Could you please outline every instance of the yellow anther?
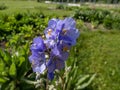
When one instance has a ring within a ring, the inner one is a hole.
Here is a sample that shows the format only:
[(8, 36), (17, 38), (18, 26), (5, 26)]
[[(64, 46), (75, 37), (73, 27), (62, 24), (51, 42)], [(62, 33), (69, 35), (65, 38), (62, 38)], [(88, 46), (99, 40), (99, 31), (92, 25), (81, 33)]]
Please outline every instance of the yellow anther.
[(66, 45), (64, 48), (63, 46), (63, 51), (68, 51), (69, 49)]
[(52, 29), (48, 29), (48, 33), (47, 31), (48, 35), (51, 35), (52, 31)]
[(62, 32), (64, 35), (66, 34), (67, 30), (63, 29)]

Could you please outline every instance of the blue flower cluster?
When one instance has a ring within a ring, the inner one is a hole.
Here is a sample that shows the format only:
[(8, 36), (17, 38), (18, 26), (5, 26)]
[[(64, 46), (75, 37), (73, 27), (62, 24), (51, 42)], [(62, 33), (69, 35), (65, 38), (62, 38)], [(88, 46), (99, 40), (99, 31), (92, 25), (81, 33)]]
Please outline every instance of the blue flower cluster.
[[(76, 40), (79, 36), (80, 33), (79, 32), (77, 28), (76, 30), (76, 22), (72, 19), (74, 18), (68, 17), (70, 18), (66, 18), (63, 20), (55, 19), (51, 19), (48, 24), (48, 26), (45, 30), (44, 32), (46, 39), (41, 39), (43, 38), (39, 37), (34, 38), (33, 43), (31, 46), (30, 51), (31, 49), (32, 54), (29, 58), (29, 60), (32, 65), (33, 71), (37, 73), (43, 73), (46, 69), (48, 73), (47, 75), (50, 80), (52, 80), (54, 77), (54, 72), (57, 68), (58, 70), (62, 69), (65, 65), (65, 62), (67, 59), (69, 55), (69, 52), (70, 48), (76, 44)], [(47, 55), (50, 58), (46, 58)]]

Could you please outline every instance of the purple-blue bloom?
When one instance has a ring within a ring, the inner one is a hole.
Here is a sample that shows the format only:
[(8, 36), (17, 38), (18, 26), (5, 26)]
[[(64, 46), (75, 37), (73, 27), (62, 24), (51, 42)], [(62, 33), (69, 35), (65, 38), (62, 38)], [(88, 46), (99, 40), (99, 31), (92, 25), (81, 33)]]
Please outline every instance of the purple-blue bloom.
[(33, 39), (33, 43), (30, 48), (31, 50), (35, 51), (44, 52), (45, 48), (46, 49), (43, 39), (41, 37), (37, 37)]
[[(44, 72), (47, 67), (47, 73), (48, 71), (47, 77), (48, 75), (48, 79), (52, 80), (54, 77), (54, 72), (56, 69), (59, 70), (65, 67), (65, 61), (68, 59), (69, 53), (70, 48), (76, 44), (76, 40), (79, 36), (80, 33), (79, 32), (77, 28), (76, 30), (76, 23), (74, 19), (70, 17), (69, 18), (65, 18), (64, 20), (55, 19), (51, 19), (48, 23), (48, 27), (46, 28), (44, 32), (46, 39), (44, 40), (40, 37), (34, 38), (33, 43), (30, 48), (32, 53), (32, 54), (29, 58), (29, 60), (32, 65), (33, 71), (39, 73), (40, 73)], [(45, 57), (46, 54), (50, 57), (48, 58)]]
[(76, 30), (76, 25), (75, 21), (71, 18), (65, 18), (63, 21), (64, 27), (63, 27), (61, 32), (59, 36), (59, 40), (63, 40), (65, 42), (69, 44), (71, 44), (71, 46), (75, 45), (76, 44), (76, 40), (79, 36), (79, 32), (77, 28)]
[(45, 30), (44, 32), (46, 37), (46, 39), (54, 39), (55, 40), (57, 35), (56, 30), (57, 23), (60, 21), (57, 19), (51, 19), (48, 24), (48, 26)]
[(47, 76), (49, 80), (53, 80), (54, 78), (54, 73), (52, 72), (50, 73), (48, 72)]
[(44, 73), (42, 72), (46, 69), (45, 60), (45, 54), (42, 52), (32, 52), (32, 54), (29, 58), (29, 60), (32, 65), (33, 71), (39, 73)]
[(44, 54), (45, 49), (46, 49), (42, 38), (40, 37), (36, 37), (38, 38), (34, 38), (33, 43), (34, 44), (32, 44), (30, 49), (31, 49), (32, 54), (29, 58), (29, 60), (32, 65), (33, 71), (35, 72), (42, 73), (46, 68), (45, 61), (46, 63), (45, 58), (45, 52)]
[(53, 74), (51, 78), (49, 74), (54, 72), (56, 68), (57, 69), (59, 70), (63, 68), (64, 68), (65, 64), (65, 59), (66, 61), (69, 55), (68, 51), (65, 49), (65, 50), (63, 49), (67, 47), (62, 47), (62, 44), (58, 44), (60, 45), (56, 45), (52, 50), (50, 54), (50, 58), (47, 64), (48, 72), (49, 79), (50, 77), (52, 80)]
[(49, 22), (48, 27), (45, 31), (46, 38), (47, 38), (49, 43), (50, 45), (54, 45), (52, 44), (50, 44), (50, 40), (51, 41), (54, 43), (56, 42), (56, 43), (62, 40), (63, 41), (67, 43), (65, 44), (68, 44), (72, 46), (76, 44), (76, 40), (78, 37), (80, 33), (79, 32), (77, 28), (76, 30), (76, 25), (75, 20), (74, 20), (71, 18), (66, 18), (63, 20), (53, 19), (49, 21), (50, 23)]

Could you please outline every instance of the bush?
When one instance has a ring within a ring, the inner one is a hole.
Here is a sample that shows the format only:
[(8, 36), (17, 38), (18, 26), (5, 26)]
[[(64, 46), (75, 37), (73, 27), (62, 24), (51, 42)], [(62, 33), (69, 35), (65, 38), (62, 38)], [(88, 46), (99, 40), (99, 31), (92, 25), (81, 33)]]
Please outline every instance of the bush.
[(56, 7), (56, 9), (65, 9), (66, 7), (66, 6), (62, 4), (58, 4)]
[(105, 17), (110, 14), (110, 12), (106, 10), (97, 9), (85, 8), (80, 8), (76, 10), (75, 11), (75, 12), (73, 16), (77, 19), (80, 19), (86, 22), (97, 21), (100, 23), (102, 23)]
[(104, 20), (103, 25), (108, 29), (115, 29), (119, 30), (120, 28), (120, 18), (119, 14), (115, 13), (107, 16), (106, 17)]
[(97, 22), (97, 25), (102, 24), (103, 24), (105, 28), (110, 29), (118, 29), (119, 31), (120, 27), (120, 14), (115, 12), (111, 12), (107, 10), (102, 9), (98, 9), (84, 8), (80, 8), (76, 10), (73, 16), (74, 18), (79, 19), (85, 22), (90, 22), (94, 23)]

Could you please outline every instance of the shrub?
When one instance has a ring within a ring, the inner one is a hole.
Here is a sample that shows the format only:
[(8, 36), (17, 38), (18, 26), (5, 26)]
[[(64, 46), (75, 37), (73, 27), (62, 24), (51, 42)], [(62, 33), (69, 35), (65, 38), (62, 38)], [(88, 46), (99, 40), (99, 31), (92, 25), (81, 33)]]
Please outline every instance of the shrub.
[(113, 20), (110, 15), (108, 16), (104, 19), (103, 24), (107, 29), (112, 29), (112, 25), (113, 21), (112, 23)]
[(102, 23), (105, 17), (110, 14), (110, 12), (106, 10), (97, 9), (85, 8), (80, 8), (76, 10), (73, 16), (77, 19), (80, 19), (86, 22), (97, 21), (99, 21), (99, 23)]
[(104, 20), (103, 25), (108, 29), (118, 29), (119, 31), (120, 27), (120, 18), (119, 14), (115, 13), (107, 16), (106, 17)]
[(65, 9), (66, 7), (66, 6), (62, 4), (58, 4), (56, 7), (56, 9)]

